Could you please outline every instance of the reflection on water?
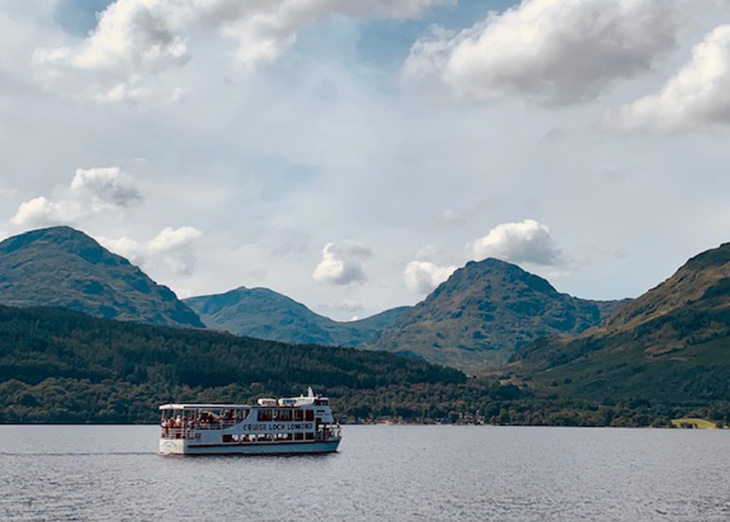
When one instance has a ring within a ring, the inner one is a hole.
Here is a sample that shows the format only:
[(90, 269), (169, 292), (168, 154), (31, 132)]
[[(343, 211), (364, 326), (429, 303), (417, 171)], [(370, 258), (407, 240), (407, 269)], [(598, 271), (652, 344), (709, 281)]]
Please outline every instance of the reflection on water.
[(100, 520), (109, 521), (237, 520), (308, 521), (448, 521), (725, 521), (730, 520), (730, 482), (728, 478), (730, 431), (639, 430), (548, 428), (346, 426), (339, 454), (313, 457), (161, 457), (156, 454), (158, 429), (152, 426), (0, 426), (0, 517), (4, 520), (43, 521)]

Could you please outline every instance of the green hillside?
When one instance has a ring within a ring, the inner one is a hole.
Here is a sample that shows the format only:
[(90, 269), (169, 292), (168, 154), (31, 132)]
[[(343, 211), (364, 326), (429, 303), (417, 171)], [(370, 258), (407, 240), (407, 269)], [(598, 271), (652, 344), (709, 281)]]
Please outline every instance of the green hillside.
[(0, 304), (19, 307), (56, 306), (83, 312), (97, 317), (169, 326), (204, 327), (195, 313), (182, 303), (169, 288), (157, 284), (129, 261), (106, 250), (93, 239), (80, 231), (62, 226), (32, 231), (6, 239), (0, 243)]
[(603, 325), (574, 338), (548, 338), (523, 348), (515, 357), (512, 369), (522, 377), (531, 379), (536, 386), (592, 399), (630, 397), (678, 403), (724, 401), (730, 399), (730, 244), (726, 244), (691, 259), (670, 278), (655, 288), (622, 307)]
[(226, 331), (235, 334), (289, 343), (310, 344), (356, 347), (374, 337), (406, 311), (408, 307), (395, 308), (362, 320), (346, 322), (338, 322), (315, 313), (305, 306), (286, 296), (265, 288), (249, 288), (242, 287), (222, 294), (194, 297), (184, 300), (185, 304), (195, 311), (209, 328)]

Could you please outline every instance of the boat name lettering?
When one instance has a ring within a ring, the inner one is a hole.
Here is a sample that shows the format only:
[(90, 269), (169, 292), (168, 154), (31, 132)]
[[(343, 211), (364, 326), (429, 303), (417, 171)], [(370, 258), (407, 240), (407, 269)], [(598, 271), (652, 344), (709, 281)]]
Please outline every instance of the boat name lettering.
[(269, 432), (304, 431), (313, 429), (313, 423), (309, 422), (302, 422), (280, 423), (272, 422), (274, 423), (266, 423), (244, 424), (242, 426), (243, 431), (248, 432)]

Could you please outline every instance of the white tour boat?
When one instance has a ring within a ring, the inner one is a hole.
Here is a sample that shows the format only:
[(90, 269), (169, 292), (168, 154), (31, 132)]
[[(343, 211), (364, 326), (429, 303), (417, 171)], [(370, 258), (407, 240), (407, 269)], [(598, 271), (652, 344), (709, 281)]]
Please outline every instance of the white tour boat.
[(257, 405), (215, 404), (167, 404), (160, 406), (162, 415), (159, 451), (161, 455), (221, 455), (225, 454), (256, 455), (315, 454), (336, 452), (341, 439), (341, 430), (334, 418), (327, 399), (314, 394), (310, 387), (307, 396), (277, 399), (259, 399)]

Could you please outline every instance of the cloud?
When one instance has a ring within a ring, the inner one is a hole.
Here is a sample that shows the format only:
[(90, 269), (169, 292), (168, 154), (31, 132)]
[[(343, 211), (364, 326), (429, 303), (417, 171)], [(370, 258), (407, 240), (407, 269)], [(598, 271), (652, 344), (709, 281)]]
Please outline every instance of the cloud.
[(189, 275), (193, 273), (196, 261), (192, 248), (194, 242), (202, 236), (202, 231), (190, 226), (185, 226), (177, 228), (166, 227), (150, 240), (145, 242), (140, 242), (128, 237), (123, 237), (115, 239), (100, 237), (99, 242), (113, 252), (124, 257), (137, 264), (146, 268), (153, 268), (161, 264), (176, 274)]
[(152, 253), (164, 253), (183, 248), (189, 245), (195, 240), (200, 237), (202, 233), (196, 228), (188, 226), (184, 226), (176, 229), (169, 227), (164, 228), (158, 235), (149, 242), (149, 248)]
[(361, 302), (355, 299), (347, 298), (335, 301), (331, 308), (346, 312), (352, 313), (361, 312), (364, 308)]
[(251, 0), (116, 0), (99, 14), (97, 27), (78, 45), (35, 50), (34, 63), (49, 88), (60, 88), (64, 93), (105, 102), (166, 102), (178, 100), (185, 91), (166, 73), (185, 67), (192, 57), (188, 41), (190, 36), (198, 32), (216, 31), (237, 43), (234, 59), (238, 65), (250, 66), (260, 61), (273, 59), (296, 40), (298, 31), (308, 24), (334, 14), (366, 18), (413, 18), (433, 5), (453, 3), (453, 0), (376, 0), (365, 2), (358, 0)]
[(25, 202), (21, 203), (15, 215), (11, 220), (15, 225), (23, 225), (30, 224), (41, 225), (58, 224), (66, 220), (63, 216), (64, 211), (61, 205), (50, 202), (47, 198), (40, 196)]
[(622, 131), (632, 131), (646, 129), (664, 132), (688, 132), (708, 129), (714, 126), (730, 124), (730, 25), (724, 25), (716, 28), (706, 36), (705, 40), (694, 47), (691, 61), (665, 84), (659, 93), (641, 98), (615, 111), (608, 111), (604, 118), (604, 125)]
[[(160, 97), (149, 80), (164, 71), (184, 66), (191, 58), (183, 37), (179, 33), (188, 22), (189, 14), (182, 3), (171, 0), (118, 0), (107, 7), (99, 16), (96, 28), (76, 47), (63, 46), (49, 49), (38, 49), (34, 56), (34, 63), (42, 73), (49, 85), (57, 85), (59, 79), (63, 78), (65, 83), (61, 84), (66, 92), (107, 102), (130, 101), (137, 102)], [(178, 89), (167, 86), (170, 91), (164, 95), (172, 100), (180, 95)]]
[(129, 207), (143, 199), (141, 194), (131, 177), (116, 167), (106, 168), (78, 169), (69, 186), (58, 191), (58, 196), (55, 200), (40, 196), (21, 203), (11, 221), (16, 225), (22, 226), (29, 225), (44, 226), (65, 223), (74, 223), (84, 218), (107, 211)]
[(615, 81), (622, 78), (630, 78), (651, 68), (656, 59), (674, 46), (677, 28), (674, 1), (670, 0), (526, 0), (501, 14), (490, 13), (484, 21), (456, 34), (437, 29), (432, 35), (415, 43), (404, 66), (404, 77), (412, 79), (437, 74), (458, 96), (482, 100), (519, 96), (531, 97), (550, 104), (573, 104), (595, 99)]
[(495, 227), (485, 236), (473, 242), (470, 246), (474, 257), (479, 260), (491, 257), (514, 263), (527, 263), (535, 265), (552, 266), (559, 264), (562, 257), (561, 251), (552, 237), (549, 228), (534, 220), (529, 219), (521, 222), (499, 224)]
[(312, 277), (316, 282), (331, 285), (345, 285), (357, 282), (363, 282), (367, 279), (363, 267), (363, 261), (372, 255), (371, 250), (360, 242), (349, 241), (338, 244), (334, 243), (327, 243), (322, 250), (323, 259), (314, 270)]
[(434, 290), (436, 287), (448, 279), (451, 274), (458, 268), (454, 266), (441, 266), (429, 261), (411, 261), (406, 267), (404, 273), (407, 287), (413, 292), (419, 294), (427, 294)]

